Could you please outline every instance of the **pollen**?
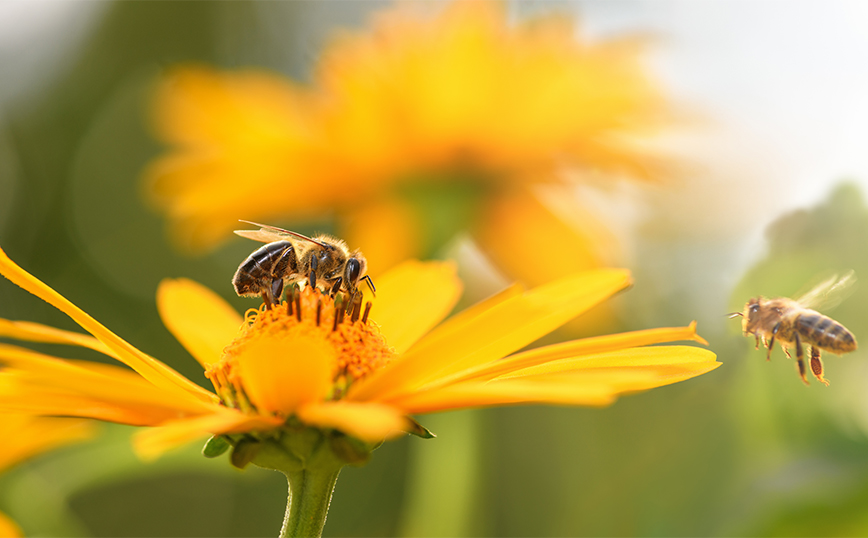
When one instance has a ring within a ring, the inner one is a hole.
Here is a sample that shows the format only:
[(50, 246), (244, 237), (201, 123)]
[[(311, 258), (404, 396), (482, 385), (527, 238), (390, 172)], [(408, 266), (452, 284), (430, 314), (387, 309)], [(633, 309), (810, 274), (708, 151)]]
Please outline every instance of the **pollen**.
[[(316, 355), (334, 357), (331, 367), (330, 388), (324, 399), (339, 400), (352, 383), (380, 369), (390, 362), (395, 355), (394, 349), (389, 346), (375, 322), (369, 319), (372, 303), (355, 303), (349, 308), (342, 295), (333, 298), (317, 289), (306, 288), (289, 290), (286, 300), (272, 308), (248, 309), (238, 337), (224, 349), (221, 359), (205, 372), (225, 405), (247, 412), (261, 411), (252, 397), (252, 386), (262, 381), (244, 379), (244, 372), (251, 372), (240, 362), (253, 360), (248, 352), (260, 342), (266, 340), (282, 342), (281, 347), (273, 352), (274, 357), (255, 357), (256, 362), (265, 361), (273, 377), (272, 383), (280, 383), (280, 377), (288, 368), (280, 362), (295, 361), (305, 362), (307, 358), (298, 356), (299, 350), (315, 348), (326, 349), (328, 353)], [(300, 371), (295, 375), (305, 375)]]

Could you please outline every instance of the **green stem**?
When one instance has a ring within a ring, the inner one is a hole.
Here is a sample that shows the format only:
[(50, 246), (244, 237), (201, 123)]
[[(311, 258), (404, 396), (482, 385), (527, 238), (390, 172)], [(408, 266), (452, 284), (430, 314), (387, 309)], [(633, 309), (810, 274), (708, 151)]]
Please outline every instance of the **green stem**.
[(264, 468), (280, 471), (287, 477), (289, 489), (285, 518), (279, 537), (321, 537), (334, 488), (341, 468), (348, 464), (359, 465), (367, 461), (374, 446), (334, 432), (287, 423), (286, 429), (273, 437), (260, 441), (246, 439), (236, 440), (233, 449), (233, 463), (240, 466), (248, 462)]
[(281, 538), (294, 537), (321, 537), (331, 499), (340, 470), (329, 471), (325, 469), (307, 469), (285, 472), (288, 480), (289, 489), (285, 519), (280, 534)]

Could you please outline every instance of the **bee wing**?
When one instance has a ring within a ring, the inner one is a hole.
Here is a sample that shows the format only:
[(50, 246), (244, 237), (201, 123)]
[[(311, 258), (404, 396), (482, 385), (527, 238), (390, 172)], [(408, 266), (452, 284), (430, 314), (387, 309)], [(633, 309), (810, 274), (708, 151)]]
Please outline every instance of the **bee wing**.
[(837, 306), (851, 294), (856, 289), (852, 286), (856, 283), (855, 271), (851, 270), (842, 275), (834, 275), (824, 280), (812, 288), (806, 293), (798, 297), (796, 301), (803, 306), (818, 310), (828, 310)]
[(259, 230), (237, 230), (233, 232), (239, 236), (258, 241), (268, 243), (276, 241), (285, 240), (290, 237), (311, 242), (325, 248), (328, 245), (299, 233), (272, 226), (244, 220), (239, 221), (261, 227)]
[(282, 235), (263, 229), (261, 230), (234, 230), (235, 234), (248, 239), (265, 243), (269, 243), (286, 239), (289, 236)]

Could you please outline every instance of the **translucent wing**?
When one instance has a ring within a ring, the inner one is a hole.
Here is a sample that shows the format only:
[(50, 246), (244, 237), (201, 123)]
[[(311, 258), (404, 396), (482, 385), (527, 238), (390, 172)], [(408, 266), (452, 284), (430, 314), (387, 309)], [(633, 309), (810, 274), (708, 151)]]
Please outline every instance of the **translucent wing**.
[(286, 240), (289, 236), (280, 234), (264, 229), (258, 230), (234, 230), (235, 234), (248, 239), (265, 243), (269, 243), (282, 240)]
[(852, 286), (856, 281), (855, 272), (852, 270), (842, 275), (834, 275), (824, 280), (796, 299), (797, 302), (806, 307), (818, 310), (828, 310), (838, 305), (850, 295), (856, 289)]
[(276, 241), (285, 240), (291, 237), (314, 243), (322, 247), (327, 248), (327, 246), (321, 242), (299, 233), (272, 226), (244, 220), (239, 221), (244, 222), (255, 226), (259, 226), (260, 230), (237, 230), (233, 232), (239, 236), (258, 241), (268, 243)]

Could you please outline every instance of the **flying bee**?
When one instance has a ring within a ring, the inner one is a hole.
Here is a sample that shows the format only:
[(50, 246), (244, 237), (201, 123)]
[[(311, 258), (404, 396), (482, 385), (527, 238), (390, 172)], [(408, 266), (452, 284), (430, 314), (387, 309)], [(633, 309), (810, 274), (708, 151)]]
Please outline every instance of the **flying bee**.
[(350, 307), (360, 295), (359, 282), (365, 279), (374, 293), (375, 288), (371, 279), (366, 273), (367, 261), (358, 249), (351, 252), (344, 241), (327, 235), (321, 235), (311, 238), (296, 232), (248, 221), (240, 221), (260, 227), (260, 230), (236, 230), (236, 234), (246, 238), (268, 243), (255, 251), (242, 262), (233, 276), (232, 282), (238, 296), (261, 296), (268, 308), (280, 301), (285, 284), (306, 280), (309, 286), (316, 288), (318, 284), (323, 284), (333, 297), (342, 290), (347, 293)]
[(855, 281), (852, 270), (841, 278), (836, 276), (826, 280), (798, 299), (756, 297), (749, 300), (741, 312), (732, 313), (729, 317), (743, 316), (742, 326), (745, 336), (755, 335), (757, 350), (761, 340), (768, 349), (767, 356), (768, 361), (776, 339), (790, 358), (789, 347), (795, 347), (799, 376), (807, 384), (803, 345), (811, 345), (810, 363), (811, 371), (820, 382), (830, 385), (823, 375), (822, 350), (840, 355), (856, 350), (857, 343), (852, 333), (840, 323), (812, 309), (821, 305), (832, 307), (843, 299), (842, 295)]

